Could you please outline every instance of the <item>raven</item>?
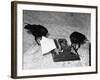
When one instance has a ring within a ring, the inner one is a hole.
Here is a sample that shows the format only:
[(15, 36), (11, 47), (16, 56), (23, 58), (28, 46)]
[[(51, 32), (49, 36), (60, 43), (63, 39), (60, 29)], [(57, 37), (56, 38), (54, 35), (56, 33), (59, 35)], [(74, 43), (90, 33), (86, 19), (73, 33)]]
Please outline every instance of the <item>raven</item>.
[(45, 27), (41, 25), (31, 24), (27, 24), (27, 26), (26, 24), (24, 28), (28, 30), (35, 38), (36, 43), (39, 45), (40, 45), (39, 40), (43, 39), (42, 38), (42, 36), (43, 36), (47, 37), (48, 35), (48, 31)]
[(85, 43), (87, 40), (86, 36), (83, 34), (79, 32), (75, 32), (77, 31), (73, 32), (70, 36), (71, 45), (77, 54), (79, 54), (77, 52), (81, 45)]

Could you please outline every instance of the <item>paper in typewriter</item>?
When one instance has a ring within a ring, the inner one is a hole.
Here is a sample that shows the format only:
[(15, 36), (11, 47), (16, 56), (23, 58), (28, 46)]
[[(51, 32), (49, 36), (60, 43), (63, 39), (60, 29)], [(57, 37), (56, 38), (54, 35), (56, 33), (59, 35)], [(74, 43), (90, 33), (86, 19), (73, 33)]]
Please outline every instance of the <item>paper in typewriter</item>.
[(53, 39), (45, 38), (47, 37), (42, 37), (42, 40), (40, 41), (42, 53), (43, 55), (47, 53), (56, 48), (56, 47), (55, 43)]

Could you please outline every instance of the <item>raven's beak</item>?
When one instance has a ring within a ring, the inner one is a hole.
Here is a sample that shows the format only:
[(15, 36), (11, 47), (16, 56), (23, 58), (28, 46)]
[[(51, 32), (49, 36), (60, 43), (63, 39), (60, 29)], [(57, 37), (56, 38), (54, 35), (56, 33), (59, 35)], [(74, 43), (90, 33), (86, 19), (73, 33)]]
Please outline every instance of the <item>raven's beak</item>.
[(50, 33), (48, 33), (47, 32), (46, 37), (49, 37), (50, 35)]

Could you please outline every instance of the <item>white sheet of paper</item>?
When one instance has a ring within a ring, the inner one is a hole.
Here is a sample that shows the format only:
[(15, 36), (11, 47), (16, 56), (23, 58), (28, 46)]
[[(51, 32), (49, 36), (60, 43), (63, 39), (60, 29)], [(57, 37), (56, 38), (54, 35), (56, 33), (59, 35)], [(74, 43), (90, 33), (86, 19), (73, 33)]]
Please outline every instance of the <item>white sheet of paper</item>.
[(45, 54), (56, 48), (56, 46), (53, 39), (45, 38), (47, 37), (42, 37), (42, 40), (40, 41), (42, 52), (42, 54)]

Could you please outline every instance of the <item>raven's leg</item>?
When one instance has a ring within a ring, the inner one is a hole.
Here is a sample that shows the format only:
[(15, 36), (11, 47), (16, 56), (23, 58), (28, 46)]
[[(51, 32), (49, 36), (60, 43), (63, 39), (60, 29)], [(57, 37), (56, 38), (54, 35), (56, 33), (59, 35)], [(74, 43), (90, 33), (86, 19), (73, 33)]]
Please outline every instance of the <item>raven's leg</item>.
[(39, 41), (37, 37), (35, 37), (35, 40), (38, 45), (40, 45)]
[(80, 44), (78, 44), (77, 50), (77, 52), (80, 47)]
[(78, 55), (77, 49), (76, 46), (78, 44), (73, 44), (71, 45), (77, 55)]

